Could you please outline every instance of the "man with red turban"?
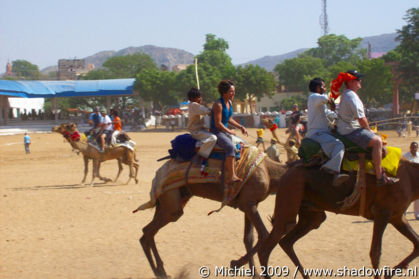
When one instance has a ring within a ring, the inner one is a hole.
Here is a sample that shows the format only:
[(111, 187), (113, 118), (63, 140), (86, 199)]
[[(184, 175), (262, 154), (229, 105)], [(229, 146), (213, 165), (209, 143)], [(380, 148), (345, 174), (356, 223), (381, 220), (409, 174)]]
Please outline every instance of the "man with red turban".
[(337, 79), (332, 82), (332, 93), (337, 95), (340, 85), (345, 84), (346, 88), (341, 95), (341, 100), (339, 105), (337, 127), (338, 132), (356, 144), (364, 149), (368, 147), (372, 147), (372, 159), (375, 167), (377, 182), (377, 186), (395, 184), (399, 179), (391, 177), (387, 177), (383, 171), (381, 166), (382, 154), (382, 149), (383, 145), (381, 137), (373, 133), (370, 128), (369, 123), (365, 115), (364, 106), (356, 92), (361, 88), (361, 79), (363, 75), (354, 70), (352, 70), (345, 73), (340, 73)]

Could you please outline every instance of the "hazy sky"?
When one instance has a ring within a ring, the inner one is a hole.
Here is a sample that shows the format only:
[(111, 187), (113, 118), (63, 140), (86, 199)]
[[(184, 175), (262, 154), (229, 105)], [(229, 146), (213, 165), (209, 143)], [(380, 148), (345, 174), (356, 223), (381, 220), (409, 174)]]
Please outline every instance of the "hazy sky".
[[(24, 59), (42, 68), (57, 64), (58, 59), (83, 58), (104, 50), (118, 50), (132, 46), (150, 45), (183, 49), (194, 54), (199, 54), (205, 41), (205, 34), (212, 33), (230, 43), (228, 52), (235, 65), (269, 55), (279, 55), (301, 48), (316, 47), (317, 39), (322, 35), (319, 20), (322, 9), (322, 0), (124, 0), (114, 1), (106, 0), (0, 0), (0, 72), (4, 72), (8, 60)], [(349, 1), (335, 0), (327, 0), (329, 32), (350, 38), (371, 36), (394, 32), (407, 23), (403, 19), (408, 8), (419, 7), (419, 0), (353, 0)]]

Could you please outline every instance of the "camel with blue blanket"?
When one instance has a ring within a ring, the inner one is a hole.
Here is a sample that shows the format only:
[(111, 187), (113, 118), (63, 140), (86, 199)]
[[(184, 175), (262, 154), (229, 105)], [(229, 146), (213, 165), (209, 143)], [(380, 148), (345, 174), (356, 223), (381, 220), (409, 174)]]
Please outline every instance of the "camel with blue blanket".
[[(171, 152), (173, 157), (157, 170), (150, 194), (150, 200), (137, 208), (134, 212), (151, 208), (155, 208), (155, 213), (151, 222), (143, 228), (143, 235), (139, 240), (155, 276), (166, 278), (167, 275), (163, 266), (163, 261), (158, 252), (155, 241), (155, 234), (170, 222), (176, 222), (183, 214), (183, 210), (186, 204), (193, 196), (197, 196), (215, 201), (222, 202), (224, 195), (224, 185), (222, 175), (223, 158), (225, 154), (217, 151), (203, 164), (202, 157), (194, 156), (195, 140), (189, 135), (182, 135), (182, 144), (172, 142), (172, 146), (186, 146), (186, 150), (181, 151), (177, 148)], [(244, 214), (244, 242), (247, 252), (251, 249), (254, 241), (253, 228), (257, 230), (258, 240), (266, 237), (268, 232), (258, 211), (258, 204), (264, 200), (271, 194), (276, 193), (280, 178), (286, 172), (286, 167), (268, 158), (254, 146), (245, 146), (240, 153), (240, 159), (235, 163), (236, 173), (241, 179), (232, 200), (225, 204), (231, 207), (240, 209)], [(254, 267), (254, 262), (250, 259), (249, 266)], [(173, 159), (179, 157), (183, 159)]]

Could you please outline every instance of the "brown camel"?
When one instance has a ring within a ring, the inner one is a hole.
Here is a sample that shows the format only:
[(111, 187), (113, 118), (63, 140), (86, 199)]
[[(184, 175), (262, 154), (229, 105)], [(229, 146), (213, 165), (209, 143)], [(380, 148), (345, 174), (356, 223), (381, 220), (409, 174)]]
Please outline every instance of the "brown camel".
[[(184, 207), (188, 201), (192, 196), (196, 196), (220, 202), (223, 200), (223, 185), (220, 183), (207, 183), (205, 184), (189, 184), (185, 186), (165, 192), (157, 198), (155, 214), (151, 222), (143, 228), (143, 235), (140, 239), (141, 244), (152, 269), (156, 276), (166, 278), (167, 276), (163, 266), (163, 262), (157, 250), (154, 238), (158, 231), (170, 222), (175, 222), (182, 216)], [(279, 181), (286, 169), (284, 166), (266, 157), (255, 170), (251, 177), (246, 181), (237, 197), (230, 202), (229, 206), (239, 209), (245, 213), (244, 244), (248, 252), (253, 246), (253, 226), (254, 226), (260, 239), (267, 237), (268, 231), (264, 225), (257, 209), (258, 203), (266, 199), (268, 195), (276, 192)], [(249, 265), (254, 266), (253, 258), (249, 260)]]
[[(125, 147), (121, 146), (114, 148), (107, 148), (104, 153), (102, 153), (86, 141), (81, 140), (75, 123), (66, 123), (53, 127), (52, 131), (62, 134), (74, 149), (78, 150), (83, 154), (84, 164), (84, 176), (81, 184), (85, 183), (86, 178), (88, 171), (88, 163), (89, 159), (93, 159), (93, 166), (92, 179), (90, 185), (93, 185), (95, 177), (99, 177), (104, 182), (112, 181), (108, 178), (100, 176), (99, 170), (100, 168), (100, 163), (107, 160), (117, 159), (118, 163), (118, 172), (114, 182), (116, 182), (122, 171), (122, 163), (128, 165), (130, 171), (129, 178), (126, 184), (128, 184), (132, 177), (136, 181), (134, 182), (138, 183), (137, 175), (139, 166), (135, 157), (135, 152)], [(133, 168), (135, 168), (135, 176), (134, 172)]]
[[(262, 266), (267, 266), (270, 253), (278, 242), (279, 244), (298, 268), (305, 279), (310, 277), (303, 274), (303, 268), (293, 248), (295, 242), (312, 230), (317, 229), (326, 218), (325, 211), (348, 215), (358, 215), (361, 203), (357, 202), (351, 207), (342, 211), (339, 202), (352, 192), (355, 181), (354, 176), (338, 188), (332, 186), (332, 176), (321, 172), (316, 168), (295, 167), (288, 170), (281, 179), (276, 198), (274, 216), (272, 221), (273, 228), (268, 237), (259, 242), (248, 254), (237, 261), (232, 261), (231, 266), (240, 266), (246, 263), (253, 254), (257, 252)], [(419, 237), (408, 223), (404, 215), (411, 202), (419, 198), (419, 164), (412, 163), (405, 160), (400, 160), (398, 172), (399, 182), (390, 186), (376, 186), (376, 177), (372, 175), (366, 175), (366, 192), (364, 217), (374, 222), (370, 256), (373, 268), (378, 270), (382, 246), (382, 237), (388, 223), (392, 224), (398, 231), (412, 242), (414, 246), (413, 251), (387, 274), (384, 278), (391, 278), (394, 274), (395, 269), (405, 269), (412, 260), (419, 256)], [(297, 213), (299, 217), (296, 226), (295, 224)]]

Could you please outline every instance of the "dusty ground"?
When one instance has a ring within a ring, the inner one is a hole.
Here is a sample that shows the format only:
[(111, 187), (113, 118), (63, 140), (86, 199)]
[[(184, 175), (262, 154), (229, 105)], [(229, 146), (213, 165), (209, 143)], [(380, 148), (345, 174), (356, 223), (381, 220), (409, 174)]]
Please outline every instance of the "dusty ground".
[[(138, 147), (137, 154), (140, 161), (139, 184), (122, 185), (128, 177), (128, 171), (126, 167), (118, 184), (97, 184), (93, 187), (80, 187), (83, 167), (82, 158), (71, 151), (69, 144), (58, 134), (32, 134), (31, 155), (25, 155), (22, 135), (0, 136), (0, 278), (43, 278), (155, 278), (138, 242), (142, 228), (151, 220), (154, 210), (149, 210), (135, 214), (131, 213), (138, 205), (148, 200), (151, 183), (154, 173), (161, 163), (156, 162), (157, 158), (165, 156), (175, 135), (180, 133), (144, 132), (131, 134)], [(183, 270), (189, 273), (189, 278), (198, 278), (198, 268), (205, 264), (213, 273), (216, 266), (224, 266), (244, 253), (243, 239), (243, 215), (237, 210), (226, 208), (219, 213), (207, 216), (208, 211), (218, 208), (219, 203), (194, 197), (186, 207), (184, 216), (176, 223), (170, 224), (157, 233), (156, 242), (169, 274), (175, 276)], [(296, 245), (296, 250), (306, 268), (355, 268), (370, 267), (369, 250), (373, 224), (360, 217), (342, 216), (328, 213), (328, 218), (321, 228), (311, 233)], [(384, 236), (381, 266), (393, 266), (412, 251), (412, 244), (389, 225)], [(276, 248), (270, 258), (270, 265), (289, 268), (292, 277), (295, 267), (280, 248)], [(389, 145), (400, 147), (406, 153), (413, 138), (399, 138), (393, 133), (389, 133)], [(273, 195), (260, 205), (261, 216), (269, 228), (268, 217), (273, 212), (274, 200)], [(104, 162), (101, 173), (113, 178), (117, 170), (116, 161)], [(415, 230), (419, 233), (419, 222), (413, 220), (413, 214), (409, 213), (408, 217)], [(255, 143), (255, 129), (250, 129), (249, 143)], [(410, 266), (419, 266), (418, 258)], [(270, 136), (266, 135), (265, 140), (269, 142)]]

